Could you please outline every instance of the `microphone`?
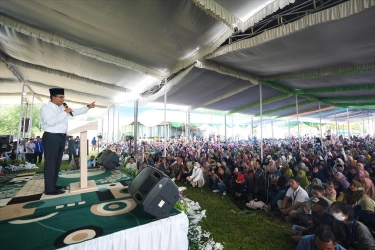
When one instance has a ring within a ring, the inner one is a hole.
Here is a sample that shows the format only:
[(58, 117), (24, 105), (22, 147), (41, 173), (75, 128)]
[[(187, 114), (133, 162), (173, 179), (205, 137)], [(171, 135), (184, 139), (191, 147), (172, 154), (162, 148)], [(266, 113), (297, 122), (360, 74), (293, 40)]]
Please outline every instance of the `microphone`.
[[(64, 102), (63, 104), (65, 108), (68, 108), (68, 105)], [(70, 115), (73, 116), (72, 112), (69, 112)]]

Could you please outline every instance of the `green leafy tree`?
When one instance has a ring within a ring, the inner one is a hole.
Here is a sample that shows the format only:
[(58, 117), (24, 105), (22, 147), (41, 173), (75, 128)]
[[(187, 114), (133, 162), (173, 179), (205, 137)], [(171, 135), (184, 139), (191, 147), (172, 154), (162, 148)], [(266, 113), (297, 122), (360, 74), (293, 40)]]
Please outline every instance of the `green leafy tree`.
[[(11, 134), (15, 137), (13, 138), (18, 138), (18, 132), (20, 112), (20, 106), (18, 105), (0, 105), (0, 134)], [(33, 137), (36, 135), (41, 133), (40, 123), (40, 110), (41, 104), (34, 104), (33, 109), (33, 118), (31, 132), (31, 136)], [(25, 137), (28, 137), (28, 133), (26, 133)]]

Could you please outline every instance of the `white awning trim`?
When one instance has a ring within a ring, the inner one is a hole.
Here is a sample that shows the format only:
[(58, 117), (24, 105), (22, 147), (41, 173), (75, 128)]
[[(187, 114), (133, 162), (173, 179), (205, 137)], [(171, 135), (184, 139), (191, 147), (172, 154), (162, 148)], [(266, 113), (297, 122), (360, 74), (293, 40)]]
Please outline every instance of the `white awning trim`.
[(262, 77), (261, 80), (271, 80), (288, 79), (299, 78), (316, 77), (330, 75), (338, 74), (350, 71), (354, 71), (359, 70), (357, 71), (366, 70), (375, 70), (375, 62), (371, 62), (373, 63), (360, 64), (356, 65), (350, 65), (335, 67), (329, 67), (321, 69), (312, 70), (306, 71), (287, 74), (283, 74), (279, 75)]
[(238, 25), (242, 24), (241, 20), (239, 19), (227, 10), (213, 0), (193, 0), (193, 3), (207, 13), (207, 14), (224, 23), (230, 28), (232, 29)]
[[(13, 93), (0, 93), (0, 96), (9, 97), (21, 97), (22, 93), (20, 92), (15, 92)], [(40, 98), (43, 98), (47, 100), (50, 100), (50, 97), (45, 95), (37, 94), (35, 92), (34, 96), (42, 103), (46, 103)], [(84, 105), (87, 105), (87, 103), (83, 102), (75, 101), (68, 99), (66, 99), (64, 100), (70, 103), (68, 104), (73, 103)], [(99, 108), (103, 108), (107, 109), (107, 106), (97, 105), (95, 106)], [(26, 92), (27, 95), (32, 95), (34, 94), (30, 92)]]
[(235, 69), (227, 67), (227, 66), (216, 63), (211, 61), (205, 60), (198, 60), (196, 64), (196, 67), (209, 70), (214, 71), (221, 74), (226, 75), (232, 76), (243, 80), (248, 80), (251, 84), (248, 86), (258, 85), (259, 83), (260, 77), (252, 74)]
[[(103, 96), (95, 95), (86, 93), (64, 88), (65, 93), (69, 93), (77, 95), (84, 96), (88, 97), (93, 98), (96, 100), (102, 100), (108, 102), (114, 102), (114, 100)], [(54, 86), (41, 83), (32, 81), (25, 81), (25, 83), (27, 83), (31, 85), (32, 86), (36, 86), (44, 88), (53, 88), (58, 86)]]
[(0, 78), (0, 83), (9, 84), (21, 84), (19, 83), (21, 82), (12, 80), (2, 79)]
[(375, 0), (350, 0), (350, 1), (342, 3), (331, 8), (323, 10), (319, 12), (308, 15), (294, 22), (287, 24), (281, 26), (270, 30), (267, 30), (255, 37), (248, 39), (242, 40), (238, 42), (224, 46), (220, 48), (214, 52), (205, 56), (205, 59), (213, 58), (235, 51), (239, 50), (253, 47), (265, 41), (281, 37), (287, 35), (305, 28), (311, 26), (330, 21), (341, 19), (355, 14), (365, 10), (375, 5)]
[(128, 68), (149, 75), (156, 77), (160, 79), (165, 78), (165, 73), (145, 67), (127, 60), (86, 47), (49, 33), (35, 28), (20, 22), (12, 19), (0, 14), (0, 24), (4, 25), (16, 31), (29, 36), (37, 38), (41, 40), (55, 45), (73, 50), (79, 53), (88, 57), (94, 58), (101, 61), (117, 65), (118, 66)]
[(258, 22), (262, 20), (262, 19), (275, 12), (279, 9), (283, 9), (283, 8), (291, 3), (293, 3), (296, 1), (294, 0), (276, 0), (274, 1), (252, 16), (243, 23), (240, 23), (243, 25), (239, 27), (244, 31)]
[[(75, 101), (74, 100), (65, 98), (65, 101), (69, 104), (73, 103), (85, 105), (85, 106), (89, 103), (85, 102)], [(39, 94), (35, 94), (35, 96), (36, 96), (48, 99), (49, 100), (50, 100), (50, 96), (43, 95)], [(108, 109), (106, 108), (109, 106), (98, 105), (96, 103), (95, 107), (102, 108)]]
[[(224, 94), (211, 99), (203, 103), (201, 103), (197, 105), (191, 107), (191, 110), (193, 110), (204, 107), (211, 104), (219, 101), (237, 94), (240, 93), (245, 90), (255, 85), (249, 85), (247, 86), (243, 86), (236, 89), (232, 91), (228, 92)], [(224, 113), (228, 113), (226, 112), (221, 112)]]
[(21, 61), (18, 60), (10, 57), (6, 58), (6, 60), (7, 65), (12, 65), (24, 68), (30, 69), (49, 74), (54, 75), (56, 75), (74, 80), (76, 81), (83, 82), (94, 85), (106, 88), (111, 89), (122, 92), (131, 92), (129, 89), (121, 87), (115, 85), (102, 82), (89, 79), (65, 72), (57, 70), (44, 67), (43, 66), (35, 65)]
[[(192, 65), (171, 80), (167, 82), (167, 86), (170, 90), (171, 87), (175, 85), (191, 71), (195, 66), (196, 65)], [(157, 93), (146, 98), (140, 100), (139, 105), (140, 106), (142, 106), (157, 99), (163, 95), (164, 95), (165, 90), (166, 86), (165, 84)], [(167, 94), (168, 96), (168, 91)]]

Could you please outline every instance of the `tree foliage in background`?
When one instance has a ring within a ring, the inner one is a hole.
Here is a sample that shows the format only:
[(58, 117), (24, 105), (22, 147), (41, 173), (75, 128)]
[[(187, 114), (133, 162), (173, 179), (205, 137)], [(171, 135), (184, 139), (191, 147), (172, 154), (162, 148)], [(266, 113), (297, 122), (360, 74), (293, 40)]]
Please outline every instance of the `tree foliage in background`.
[[(6, 135), (11, 134), (16, 138), (18, 138), (18, 132), (20, 113), (20, 105), (0, 105), (0, 134)], [(41, 125), (40, 116), (40, 110), (41, 104), (34, 104), (33, 109), (33, 117), (31, 135), (33, 138), (37, 135), (41, 135), (42, 131), (40, 129), (40, 123)], [(28, 137), (28, 133), (25, 133), (25, 137)], [(31, 108), (31, 105), (28, 106)]]

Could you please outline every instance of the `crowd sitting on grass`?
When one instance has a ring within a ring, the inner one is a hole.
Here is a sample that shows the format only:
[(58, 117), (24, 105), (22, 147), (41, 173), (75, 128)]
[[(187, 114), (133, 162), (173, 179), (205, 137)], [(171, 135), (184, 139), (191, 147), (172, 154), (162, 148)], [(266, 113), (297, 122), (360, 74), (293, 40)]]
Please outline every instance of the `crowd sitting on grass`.
[[(114, 146), (119, 154), (123, 155), (126, 161), (126, 166), (141, 171), (144, 167), (153, 166), (172, 178), (194, 188), (200, 188), (207, 185), (214, 192), (223, 195), (230, 195), (231, 199), (241, 208), (246, 208), (250, 202), (261, 201), (266, 205), (259, 207), (267, 211), (272, 221), (276, 216), (293, 224), (293, 234), (290, 239), (297, 244), (307, 244), (309, 239), (316, 239), (316, 229), (323, 227), (330, 231), (325, 233), (336, 247), (342, 246), (347, 249), (375, 249), (375, 241), (373, 237), (375, 233), (375, 189), (374, 185), (375, 175), (375, 142), (370, 136), (345, 138), (332, 135), (322, 139), (305, 137), (299, 142), (297, 138), (283, 139), (264, 139), (262, 144), (256, 138), (236, 142), (195, 140), (197, 141), (173, 140), (167, 142), (166, 154), (164, 157), (164, 142), (159, 141), (140, 143), (135, 154), (130, 156), (127, 152), (128, 144), (118, 144)], [(325, 238), (318, 233), (318, 241), (323, 245)]]

